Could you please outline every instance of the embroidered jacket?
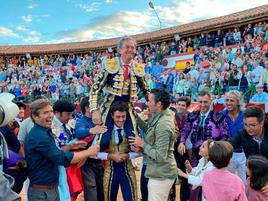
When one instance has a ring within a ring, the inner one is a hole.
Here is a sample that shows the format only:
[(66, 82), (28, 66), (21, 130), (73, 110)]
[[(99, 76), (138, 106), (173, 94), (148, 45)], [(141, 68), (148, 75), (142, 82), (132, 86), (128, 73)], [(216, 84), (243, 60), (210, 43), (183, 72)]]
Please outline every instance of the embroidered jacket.
[(199, 148), (205, 140), (210, 139), (218, 141), (221, 140), (229, 140), (230, 138), (230, 133), (228, 125), (226, 119), (225, 115), (212, 111), (210, 111), (206, 119), (205, 120), (204, 126), (200, 126), (200, 111), (196, 111), (189, 114), (187, 121), (183, 128), (181, 132), (181, 137), (180, 142), (184, 144), (187, 138), (191, 133), (191, 141), (193, 145), (193, 148)]
[(90, 106), (91, 112), (99, 107), (97, 101), (100, 90), (105, 87), (107, 94), (106, 99), (114, 99), (114, 96), (122, 97), (125, 96), (129, 96), (127, 102), (135, 103), (139, 88), (145, 95), (147, 93), (148, 89), (146, 82), (144, 78), (145, 72), (143, 66), (135, 61), (134, 61), (128, 66), (130, 67), (129, 71), (129, 75), (127, 80), (125, 80), (125, 70), (121, 60), (119, 58), (115, 58), (111, 59), (108, 59), (96, 77), (90, 91)]

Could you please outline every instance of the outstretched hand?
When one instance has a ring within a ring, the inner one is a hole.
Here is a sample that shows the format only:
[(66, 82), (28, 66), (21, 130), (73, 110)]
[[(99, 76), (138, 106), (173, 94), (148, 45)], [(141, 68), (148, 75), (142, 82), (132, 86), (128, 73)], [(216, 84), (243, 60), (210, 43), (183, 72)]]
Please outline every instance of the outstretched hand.
[(188, 173), (190, 173), (192, 171), (192, 167), (189, 161), (187, 159), (185, 162), (185, 166)]
[(188, 179), (188, 175), (181, 170), (182, 169), (177, 168), (178, 175), (187, 179)]
[(69, 149), (71, 150), (75, 150), (83, 148), (87, 148), (86, 147), (88, 143), (84, 141), (76, 141), (78, 142), (74, 142), (70, 144), (69, 145)]

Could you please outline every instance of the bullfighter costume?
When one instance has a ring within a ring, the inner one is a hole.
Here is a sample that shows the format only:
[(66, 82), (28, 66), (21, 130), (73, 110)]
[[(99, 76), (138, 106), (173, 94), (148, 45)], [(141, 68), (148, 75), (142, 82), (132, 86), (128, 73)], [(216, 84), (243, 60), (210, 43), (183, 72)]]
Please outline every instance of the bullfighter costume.
[(107, 60), (102, 67), (99, 73), (96, 77), (94, 83), (91, 88), (90, 93), (90, 108), (92, 112), (98, 108), (98, 97), (101, 89), (105, 87), (106, 94), (105, 95), (104, 100), (101, 106), (102, 112), (102, 119), (103, 123), (107, 126), (107, 132), (103, 134), (100, 140), (100, 146), (102, 150), (107, 149), (112, 133), (114, 126), (110, 110), (112, 103), (120, 100), (129, 103), (129, 110), (127, 113), (127, 117), (124, 128), (126, 132), (126, 137), (134, 136), (133, 131), (137, 133), (136, 114), (134, 110), (134, 103), (136, 100), (138, 92), (142, 92), (146, 96), (148, 89), (146, 82), (144, 78), (145, 72), (143, 67), (139, 62), (133, 61), (128, 65), (124, 65), (120, 58), (114, 58), (112, 59), (107, 59)]

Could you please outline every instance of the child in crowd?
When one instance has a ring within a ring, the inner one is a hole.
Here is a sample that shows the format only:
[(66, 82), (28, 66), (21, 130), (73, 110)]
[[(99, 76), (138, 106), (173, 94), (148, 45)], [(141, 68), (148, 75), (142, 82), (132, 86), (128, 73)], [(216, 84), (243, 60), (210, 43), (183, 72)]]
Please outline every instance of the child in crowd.
[(249, 178), (248, 178), (246, 186), (246, 192), (248, 199), (248, 201), (266, 201), (268, 200), (260, 191), (261, 188), (265, 186), (268, 182), (268, 161), (265, 157), (258, 155), (253, 155), (248, 158), (247, 165), (247, 174)]
[(202, 194), (202, 191), (201, 186), (204, 173), (210, 170), (214, 169), (214, 168), (213, 164), (209, 161), (209, 148), (212, 142), (214, 141), (210, 140), (206, 140), (201, 146), (199, 151), (199, 155), (203, 157), (199, 160), (197, 167), (193, 168), (188, 160), (185, 163), (187, 174), (178, 168), (178, 172), (179, 176), (183, 177), (187, 179), (188, 179), (188, 183), (192, 185), (192, 191), (190, 197), (190, 201), (196, 201), (200, 200), (204, 201), (205, 200)]
[(224, 141), (219, 141), (213, 143), (209, 149), (209, 159), (213, 164), (216, 168), (212, 170), (205, 173), (203, 178), (202, 185), (202, 189), (204, 197), (207, 201), (248, 201), (245, 193), (245, 187), (242, 181), (238, 176), (231, 173), (227, 170), (227, 167), (230, 162), (233, 153), (233, 149), (232, 145), (228, 142)]

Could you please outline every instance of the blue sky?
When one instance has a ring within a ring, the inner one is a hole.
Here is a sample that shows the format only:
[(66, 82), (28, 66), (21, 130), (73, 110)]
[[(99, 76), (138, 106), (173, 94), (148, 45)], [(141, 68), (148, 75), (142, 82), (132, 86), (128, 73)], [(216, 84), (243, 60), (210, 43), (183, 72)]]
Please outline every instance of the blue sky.
[[(0, 21), (0, 45), (13, 45), (32, 44), (55, 43), (74, 42), (110, 38), (141, 33), (159, 29), (159, 23), (154, 12), (148, 5), (149, 1), (143, 0), (47, 0), (8, 0), (1, 4)], [(162, 23), (162, 28), (164, 28), (224, 15), (251, 8), (258, 6), (267, 4), (267, 0), (177, 0), (152, 0), (156, 10)]]

